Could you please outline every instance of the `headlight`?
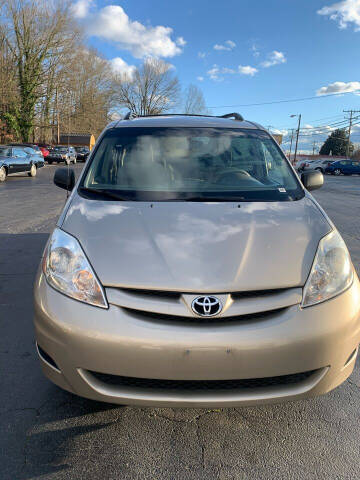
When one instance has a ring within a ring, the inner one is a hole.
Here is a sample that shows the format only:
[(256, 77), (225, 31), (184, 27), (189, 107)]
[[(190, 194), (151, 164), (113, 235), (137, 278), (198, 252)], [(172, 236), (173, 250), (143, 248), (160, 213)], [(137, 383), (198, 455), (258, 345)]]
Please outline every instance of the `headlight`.
[(310, 274), (304, 287), (302, 307), (305, 307), (320, 303), (337, 295), (347, 289), (351, 284), (353, 280), (353, 269), (349, 253), (343, 240), (338, 232), (334, 230), (323, 238), (320, 242), (315, 257)]
[(55, 289), (68, 296), (80, 301), (103, 308), (108, 308), (108, 306), (103, 289), (83, 251), (77, 240), (72, 236), (66, 233), (57, 227), (53, 232), (45, 252), (43, 263), (43, 271), (49, 284)]

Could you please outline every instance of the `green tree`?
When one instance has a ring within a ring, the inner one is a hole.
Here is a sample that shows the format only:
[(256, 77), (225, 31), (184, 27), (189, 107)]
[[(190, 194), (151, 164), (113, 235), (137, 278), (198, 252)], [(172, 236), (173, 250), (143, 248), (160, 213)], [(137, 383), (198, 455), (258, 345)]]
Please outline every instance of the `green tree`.
[[(345, 156), (347, 153), (348, 135), (345, 129), (337, 129), (331, 133), (327, 139), (324, 143), (320, 150), (320, 155)], [(354, 152), (354, 146), (351, 141), (349, 151), (350, 155)]]
[(44, 79), (48, 77), (53, 65), (61, 61), (68, 51), (73, 50), (78, 33), (72, 19), (69, 0), (62, 1), (58, 0), (51, 1), (43, 0), (9, 0), (2, 5), (1, 21), (3, 30), (7, 33), (5, 41), (7, 46), (13, 57), (15, 66), (19, 100), (18, 106), (12, 114), (12, 123), (23, 141), (28, 141), (33, 130), (36, 111), (36, 106), (42, 95)]

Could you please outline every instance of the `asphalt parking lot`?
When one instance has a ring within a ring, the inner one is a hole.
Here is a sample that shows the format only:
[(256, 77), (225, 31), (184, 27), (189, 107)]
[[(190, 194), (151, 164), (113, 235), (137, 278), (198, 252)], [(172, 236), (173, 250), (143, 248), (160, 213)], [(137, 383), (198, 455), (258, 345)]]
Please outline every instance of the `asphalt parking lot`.
[[(32, 287), (33, 279), (45, 242), (65, 202), (66, 193), (52, 185), (52, 175), (57, 166), (45, 166), (34, 179), (20, 175), (9, 177), (0, 187), (0, 480), (51, 479), (207, 479), (352, 479), (360, 477), (360, 385), (359, 362), (353, 375), (340, 387), (326, 396), (302, 402), (252, 408), (200, 410), (150, 409), (112, 406), (79, 398), (57, 388), (42, 376), (35, 351), (32, 322)], [(358, 272), (360, 263), (360, 176), (344, 177), (327, 177), (324, 187), (314, 194), (346, 239)], [(73, 166), (78, 174), (83, 163)]]

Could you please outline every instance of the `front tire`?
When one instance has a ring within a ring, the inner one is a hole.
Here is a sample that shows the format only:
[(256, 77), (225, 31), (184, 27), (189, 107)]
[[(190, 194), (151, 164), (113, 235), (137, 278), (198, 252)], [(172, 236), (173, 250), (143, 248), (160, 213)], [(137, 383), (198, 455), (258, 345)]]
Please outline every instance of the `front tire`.
[(340, 169), (335, 169), (334, 171), (334, 175), (338, 176), (342, 174), (340, 173), (342, 173)]
[(51, 165), (53, 163), (51, 159), (50, 162), (48, 159), (48, 164)]
[(4, 166), (0, 168), (0, 182), (4, 182), (6, 180), (7, 174), (6, 168)]
[(35, 177), (37, 173), (37, 168), (35, 164), (32, 164), (31, 167), (30, 172), (28, 172), (28, 176), (33, 177)]

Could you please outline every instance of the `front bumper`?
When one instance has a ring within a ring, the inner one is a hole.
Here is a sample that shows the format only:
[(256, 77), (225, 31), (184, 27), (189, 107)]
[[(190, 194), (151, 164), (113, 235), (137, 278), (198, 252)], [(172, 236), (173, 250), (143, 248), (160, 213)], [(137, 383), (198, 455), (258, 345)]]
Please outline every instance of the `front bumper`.
[[(56, 364), (56, 368), (40, 354), (43, 372), (52, 381), (63, 388), (84, 397), (113, 403), (154, 406), (193, 407), (229, 407), (300, 399), (326, 393), (342, 383), (351, 373), (354, 367), (360, 335), (360, 287), (357, 275), (351, 288), (339, 296), (321, 304), (304, 309), (296, 305), (265, 319), (237, 322), (225, 322), (212, 325), (170, 323), (162, 321), (135, 318), (121, 308), (113, 305), (106, 310), (80, 303), (57, 292), (48, 285), (40, 271), (35, 283), (35, 327), (37, 343)], [(258, 379), (299, 373), (316, 371), (300, 383), (262, 388), (238, 389), (222, 391), (198, 391), (151, 389), (136, 387), (120, 387), (100, 380), (90, 372), (95, 372), (139, 379), (194, 380)]]

